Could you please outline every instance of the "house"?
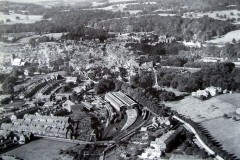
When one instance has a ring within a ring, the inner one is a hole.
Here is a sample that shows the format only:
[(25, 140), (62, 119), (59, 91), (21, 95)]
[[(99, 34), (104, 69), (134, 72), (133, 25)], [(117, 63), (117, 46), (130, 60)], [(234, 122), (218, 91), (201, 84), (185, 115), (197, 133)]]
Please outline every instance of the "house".
[(70, 99), (70, 98), (72, 94), (71, 92), (66, 92), (64, 93), (57, 93), (56, 96), (56, 100), (62, 100), (65, 96), (65, 98)]
[(81, 102), (84, 106), (86, 109), (91, 110), (93, 107), (90, 103), (86, 102)]
[(169, 160), (202, 160), (202, 159), (196, 156), (189, 155), (177, 154), (172, 154)]
[(205, 89), (205, 90), (209, 92), (211, 96), (216, 96), (218, 94), (222, 92), (222, 88), (220, 87), (214, 87), (212, 86)]
[(160, 137), (155, 139), (155, 141), (151, 141), (150, 146), (159, 151), (160, 153), (160, 151), (164, 151), (169, 147), (169, 143), (167, 143), (167, 141), (171, 135), (176, 131), (174, 130), (172, 130), (164, 134)]
[(213, 62), (214, 63), (219, 62), (223, 62), (224, 60), (224, 58), (214, 57), (205, 57), (201, 60), (204, 62)]
[(72, 102), (73, 101), (67, 100), (62, 104), (62, 107), (66, 109), (70, 112), (72, 111), (71, 107), (76, 104)]
[(44, 105), (46, 107), (53, 107), (54, 106), (54, 102), (48, 101), (49, 102), (45, 102)]
[(73, 82), (75, 85), (77, 82), (77, 77), (66, 77), (66, 83)]
[(151, 148), (146, 148), (143, 153), (139, 156), (137, 156), (141, 159), (146, 159), (151, 160), (160, 159), (162, 154), (163, 153), (158, 150)]
[(206, 98), (208, 98), (210, 94), (208, 91), (204, 90), (199, 90), (195, 92), (191, 92), (193, 93), (191, 95), (195, 97), (200, 98), (202, 96)]
[(24, 66), (25, 64), (25, 62), (20, 58), (14, 58), (14, 57), (12, 54), (11, 61), (11, 65), (14, 66)]
[(51, 100), (50, 99), (51, 95), (47, 95), (37, 94), (36, 96), (36, 100), (39, 101), (43, 101), (47, 102)]

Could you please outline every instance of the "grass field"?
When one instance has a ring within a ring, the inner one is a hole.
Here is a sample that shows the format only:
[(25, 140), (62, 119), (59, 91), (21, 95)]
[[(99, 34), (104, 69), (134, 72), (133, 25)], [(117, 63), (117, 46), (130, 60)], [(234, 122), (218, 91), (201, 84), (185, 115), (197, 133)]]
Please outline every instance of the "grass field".
[[(166, 102), (165, 105), (170, 107), (174, 110), (178, 111), (179, 113), (189, 117), (196, 122), (200, 122), (212, 135), (213, 137), (223, 145), (223, 149), (227, 150), (229, 153), (233, 153), (240, 157), (240, 135), (239, 137), (240, 129), (240, 115), (235, 114), (236, 109), (240, 107), (240, 94), (236, 93), (231, 94), (224, 94), (214, 97), (210, 98), (209, 100), (203, 101), (200, 100), (191, 96), (186, 97), (182, 100), (174, 102)], [(226, 119), (223, 118), (223, 114), (228, 114), (231, 118), (232, 115), (237, 117), (238, 121), (234, 121), (232, 118)]]
[(240, 40), (240, 30), (234, 30), (236, 31), (232, 31), (223, 36), (224, 37), (214, 39), (209, 41), (205, 41), (208, 42), (216, 44), (220, 44), (231, 43), (234, 37), (236, 41), (237, 39), (237, 41)]
[[(199, 13), (190, 13), (193, 17), (194, 18), (200, 18), (206, 15), (212, 18), (222, 20), (227, 20), (229, 17), (229, 19), (236, 18), (234, 19), (240, 18), (240, 16), (238, 15), (240, 12), (240, 11), (234, 9), (232, 10), (227, 10), (215, 11), (211, 12)], [(220, 16), (223, 16), (226, 15), (226, 18), (220, 18)], [(183, 18), (187, 17), (184, 14)], [(218, 13), (219, 17), (217, 15)], [(237, 23), (239, 23), (238, 21)]]
[(233, 153), (237, 156), (240, 157), (240, 135), (239, 137), (240, 131), (240, 121), (234, 121), (231, 119), (225, 119), (221, 117), (222, 118), (219, 118), (204, 122), (202, 124), (212, 135), (216, 140), (222, 144), (224, 149), (228, 151), (229, 153)]
[[(42, 15), (29, 15), (27, 20), (27, 17), (28, 16), (19, 14), (11, 13), (9, 15), (3, 14), (4, 13), (0, 12), (0, 21), (2, 20), (6, 23), (4, 24), (9, 24), (24, 23), (35, 23), (36, 21), (40, 21), (42, 17)], [(18, 21), (16, 18), (17, 16), (21, 18)], [(12, 21), (10, 22), (6, 22), (7, 19), (9, 19)]]
[(179, 113), (189, 117), (195, 121), (198, 122), (214, 119), (223, 116), (223, 114), (229, 114), (235, 112), (238, 107), (240, 107), (240, 94), (224, 94), (214, 97), (210, 98), (209, 100), (203, 101), (198, 99), (191, 96), (186, 96), (183, 100), (170, 102), (166, 102), (164, 103), (165, 105), (170, 107), (174, 110), (178, 111)]
[(61, 142), (47, 140), (41, 139), (39, 140), (34, 141), (5, 153), (5, 155), (12, 155), (16, 156), (25, 160), (69, 160), (73, 158), (69, 157), (63, 157), (59, 154), (59, 150), (62, 149), (64, 149), (63, 150), (68, 148), (74, 146), (74, 144)]

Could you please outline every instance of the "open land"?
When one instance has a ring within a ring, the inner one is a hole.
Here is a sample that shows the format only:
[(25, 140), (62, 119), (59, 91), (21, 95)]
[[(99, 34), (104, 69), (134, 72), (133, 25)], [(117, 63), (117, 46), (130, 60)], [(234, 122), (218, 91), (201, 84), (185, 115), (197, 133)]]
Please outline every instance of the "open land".
[[(238, 15), (240, 12), (240, 11), (236, 10), (222, 10), (220, 11), (204, 12), (205, 13), (200, 12), (202, 13), (192, 13), (194, 19), (195, 18), (200, 18), (206, 15), (212, 18), (221, 20), (225, 20), (235, 18), (235, 19), (239, 18), (239, 15)], [(222, 18), (219, 17), (222, 16), (223, 16), (226, 15), (226, 17)], [(237, 23), (233, 23), (235, 24), (239, 24), (240, 22), (235, 22)], [(184, 15), (183, 17), (185, 18), (186, 16)], [(220, 16), (217, 16), (218, 15)]]
[[(230, 118), (227, 119), (223, 118), (223, 114), (234, 115), (237, 108), (240, 107), (240, 95), (236, 93), (232, 94), (225, 94), (210, 98), (209, 100), (203, 101), (193, 97), (189, 96), (184, 99), (177, 102), (170, 102), (164, 103), (168, 106), (182, 114), (192, 119), (196, 122), (200, 122), (212, 135), (216, 140), (222, 144), (224, 149), (225, 149), (231, 153), (235, 153), (238, 156), (240, 156), (240, 140), (239, 136), (240, 128), (240, 121), (235, 121)], [(236, 119), (239, 119), (238, 115)]]
[[(13, 155), (21, 158), (25, 160), (59, 160), (63, 159), (67, 160), (67, 157), (63, 157), (59, 154), (59, 150), (62, 149), (64, 149), (63, 150), (73, 146), (74, 144), (63, 142), (53, 141), (41, 139), (37, 140), (17, 148), (6, 153), (4, 154), (9, 155)], [(70, 159), (69, 157), (68, 159)]]
[(185, 97), (183, 100), (172, 102), (165, 102), (165, 105), (170, 107), (174, 110), (178, 111), (179, 113), (191, 118), (192, 119), (197, 122), (199, 122), (213, 119), (224, 116), (223, 115), (223, 114), (227, 114), (235, 112), (237, 108), (238, 108), (240, 103), (239, 102), (240, 95), (238, 94), (226, 94), (222, 95), (218, 95), (220, 96), (210, 98), (209, 100), (203, 101), (199, 99), (189, 96)]
[(222, 144), (223, 148), (239, 157), (240, 155), (240, 149), (239, 151), (240, 145), (240, 139), (239, 135), (240, 131), (240, 121), (234, 121), (231, 119), (225, 119), (222, 117), (219, 118), (203, 122), (202, 124), (211, 134), (216, 140)]
[(208, 43), (220, 44), (231, 43), (233, 39), (233, 37), (236, 41), (240, 40), (240, 30), (236, 30), (231, 32), (230, 32), (223, 36), (219, 38), (214, 39), (209, 41), (205, 41)]
[[(8, 24), (24, 23), (35, 23), (36, 21), (40, 21), (42, 19), (42, 15), (28, 15), (28, 16), (26, 15), (11, 13), (9, 15), (3, 14), (1, 11), (0, 14), (0, 21), (2, 20)], [(8, 19), (12, 20), (10, 22), (6, 22), (7, 18)], [(17, 15), (20, 19), (18, 20), (16, 19)]]

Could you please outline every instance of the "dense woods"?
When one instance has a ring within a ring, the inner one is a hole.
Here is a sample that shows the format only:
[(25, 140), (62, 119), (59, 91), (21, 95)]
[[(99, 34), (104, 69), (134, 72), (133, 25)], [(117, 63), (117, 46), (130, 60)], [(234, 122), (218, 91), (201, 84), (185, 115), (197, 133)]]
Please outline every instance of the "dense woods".
[(210, 40), (211, 37), (216, 36), (220, 36), (225, 34), (228, 32), (237, 29), (234, 25), (226, 21), (223, 21), (210, 18), (206, 16), (197, 19), (193, 19), (183, 18), (179, 16), (169, 16), (163, 17), (156, 15), (144, 15), (140, 17), (135, 17), (119, 19), (114, 19), (106, 21), (101, 21), (96, 23), (98, 28), (103, 28), (109, 31), (118, 32), (124, 32), (128, 25), (132, 25), (133, 29), (133, 32), (149, 32), (153, 31), (159, 35), (163, 35), (167, 34), (187, 40), (193, 39), (194, 38), (200, 41)]

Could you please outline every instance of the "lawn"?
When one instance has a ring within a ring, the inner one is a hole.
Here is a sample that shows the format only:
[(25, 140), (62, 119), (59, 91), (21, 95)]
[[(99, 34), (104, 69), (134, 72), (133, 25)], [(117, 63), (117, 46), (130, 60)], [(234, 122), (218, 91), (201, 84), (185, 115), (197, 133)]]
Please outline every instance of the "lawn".
[(216, 140), (222, 144), (224, 149), (228, 151), (229, 153), (233, 153), (237, 156), (240, 157), (240, 135), (239, 137), (240, 129), (240, 121), (234, 121), (231, 119), (225, 119), (221, 117), (222, 118), (219, 118), (203, 122), (202, 124), (212, 135)]
[(34, 141), (5, 153), (5, 155), (12, 155), (16, 156), (25, 160), (65, 160), (69, 160), (72, 158), (68, 157), (63, 157), (59, 154), (59, 150), (62, 149), (64, 149), (63, 150), (68, 148), (74, 146), (74, 144), (64, 142), (60, 142), (48, 140), (41, 139), (39, 140)]
[(210, 99), (203, 101), (193, 97), (190, 95), (179, 101), (167, 102), (164, 103), (165, 105), (170, 107), (174, 110), (178, 111), (179, 113), (191, 118), (193, 120), (197, 122), (199, 122), (217, 118), (223, 116), (223, 114), (230, 114), (235, 112), (238, 107), (240, 107), (240, 98), (240, 94), (235, 93), (233, 94), (225, 94), (210, 98)]

